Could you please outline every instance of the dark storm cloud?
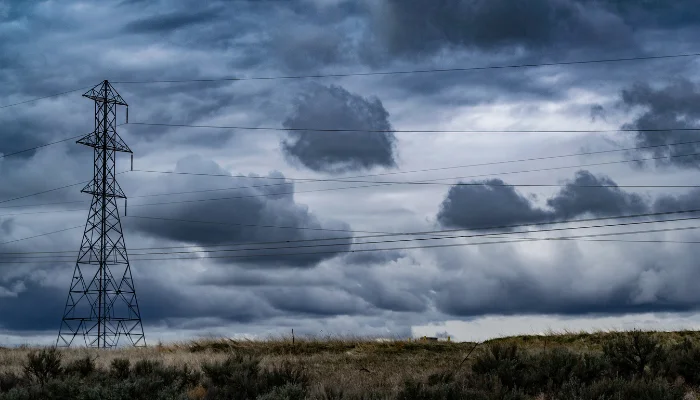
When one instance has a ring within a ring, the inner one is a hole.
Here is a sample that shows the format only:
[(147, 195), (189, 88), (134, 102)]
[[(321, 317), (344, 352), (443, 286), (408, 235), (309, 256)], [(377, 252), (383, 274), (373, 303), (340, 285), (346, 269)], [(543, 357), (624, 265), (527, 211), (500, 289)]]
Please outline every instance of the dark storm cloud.
[(196, 24), (201, 24), (209, 22), (217, 17), (222, 10), (217, 9), (195, 12), (191, 12), (181, 11), (158, 15), (151, 16), (135, 20), (125, 25), (124, 31), (132, 33), (155, 33), (165, 31), (170, 31)]
[(638, 27), (677, 29), (681, 27), (697, 24), (700, 19), (700, 10), (694, 0), (678, 0), (674, 1), (658, 0), (631, 1), (621, 0), (582, 0), (581, 3), (585, 6), (592, 5), (597, 6), (604, 5), (610, 10), (621, 16), (624, 20), (633, 26)]
[[(453, 186), (449, 191), (438, 212), (437, 219), (444, 226), (458, 227), (470, 229), (563, 220), (589, 214), (596, 216), (611, 216), (646, 212), (649, 208), (647, 201), (639, 195), (627, 192), (619, 188), (613, 180), (605, 176), (596, 176), (585, 170), (577, 171), (573, 180), (567, 183), (557, 194), (546, 201), (548, 209), (539, 208), (529, 199), (520, 194), (511, 186), (504, 186), (504, 182), (498, 179), (484, 181), (479, 185)], [(600, 185), (607, 187), (589, 187)]]
[[(635, 135), (636, 145), (640, 147), (659, 146), (649, 149), (639, 150), (651, 154), (655, 157), (670, 157), (654, 160), (657, 166), (667, 166), (671, 165), (688, 168), (700, 168), (700, 156), (692, 154), (700, 152), (700, 143), (678, 144), (700, 140), (700, 135), (696, 132), (682, 131), (658, 132), (645, 130), (680, 128), (700, 128), (700, 84), (684, 79), (680, 79), (673, 83), (663, 87), (655, 88), (646, 83), (639, 83), (622, 91), (621, 98), (622, 104), (628, 108), (642, 108), (642, 112), (633, 122), (623, 125), (624, 129), (640, 129)], [(687, 157), (682, 155), (692, 155)]]
[[(469, 289), (479, 291), (472, 296), (463, 296), (464, 290), (463, 282), (459, 280), (447, 282), (442, 286), (437, 299), (438, 308), (448, 314), (462, 317), (488, 315), (546, 314), (567, 315), (576, 315), (597, 314), (610, 315), (630, 313), (667, 312), (685, 312), (697, 310), (700, 305), (700, 296), (687, 290), (674, 291), (673, 286), (678, 276), (666, 276), (660, 269), (647, 266), (647, 273), (641, 272), (627, 283), (616, 283), (612, 289), (607, 287), (585, 293), (576, 293), (576, 284), (568, 279), (558, 285), (556, 291), (551, 287), (552, 279), (541, 275), (514, 273), (515, 277), (507, 276), (491, 277), (491, 280), (480, 289), (474, 286)], [(643, 297), (645, 291), (649, 291), (649, 278), (653, 279), (653, 296), (647, 298)], [(685, 269), (682, 274), (688, 279), (698, 275)], [(492, 294), (485, 293), (487, 289), (496, 289), (493, 285), (497, 285), (497, 291)]]
[(353, 271), (346, 274), (346, 278), (351, 284), (344, 285), (346, 290), (362, 299), (378, 309), (390, 311), (398, 313), (405, 312), (424, 312), (428, 310), (430, 301), (427, 291), (427, 287), (421, 282), (410, 279), (402, 279), (400, 283), (375, 271), (367, 272)]
[[(268, 250), (227, 252), (210, 254), (214, 256), (254, 256), (249, 258), (232, 258), (225, 262), (246, 264), (251, 263), (275, 266), (311, 266), (348, 249), (351, 241), (347, 239), (321, 242), (330, 246), (319, 249), (288, 249), (272, 250), (268, 248), (292, 245), (299, 240), (348, 237), (349, 233), (341, 233), (323, 230), (351, 230), (348, 225), (340, 222), (322, 221), (305, 206), (296, 203), (293, 196), (294, 184), (283, 181), (283, 175), (277, 172), (269, 175), (270, 179), (238, 178), (222, 182), (220, 177), (218, 183), (231, 190), (193, 194), (181, 199), (188, 202), (161, 206), (153, 216), (176, 219), (214, 222), (201, 224), (131, 218), (131, 227), (161, 238), (200, 245), (239, 244), (241, 249), (263, 248)], [(205, 181), (200, 177), (179, 176), (175, 177), (163, 177), (150, 185), (151, 188), (160, 187), (160, 192), (175, 192), (212, 189), (212, 181)], [(215, 163), (195, 156), (178, 161), (176, 171), (194, 173), (229, 174)], [(141, 210), (156, 210), (152, 207), (138, 208), (137, 204), (133, 209), (141, 215), (152, 215)], [(245, 244), (258, 242), (270, 243), (265, 245)], [(302, 255), (287, 255), (291, 253), (311, 253)], [(213, 198), (222, 199), (214, 201), (205, 200)]]
[[(569, 183), (555, 196), (547, 200), (547, 204), (553, 211), (553, 220), (568, 219), (588, 213), (598, 216), (609, 216), (622, 215), (630, 213), (642, 213), (648, 210), (648, 205), (645, 199), (637, 194), (629, 193), (619, 188), (613, 180), (605, 176), (596, 176), (587, 171), (583, 170), (577, 172), (573, 181)], [(597, 185), (608, 187), (592, 187)]]
[(686, 193), (675, 195), (663, 195), (658, 197), (654, 202), (654, 210), (657, 212), (670, 212), (700, 209), (700, 190), (695, 189)]
[(16, 296), (0, 297), (0, 329), (19, 331), (57, 330), (60, 326), (61, 318), (66, 299), (68, 289), (63, 290), (44, 286), (37, 283), (24, 282), (24, 290), (19, 292)]
[(505, 0), (442, 0), (438, 1), (424, 0), (389, 0), (373, 5), (373, 38), (379, 46), (385, 47), (389, 53), (401, 55), (434, 53), (446, 47), (494, 49), (500, 47), (519, 47), (534, 48), (579, 46), (614, 47), (629, 45), (633, 42), (630, 29), (626, 26), (619, 16), (595, 4), (584, 5), (574, 0), (535, 0), (524, 3)]
[(292, 313), (323, 316), (352, 315), (364, 313), (368, 306), (359, 298), (351, 296), (337, 288), (308, 288), (301, 290), (298, 288), (275, 288), (277, 289), (265, 291), (264, 296), (270, 304), (279, 310)]
[(445, 226), (455, 226), (469, 228), (474, 228), (546, 221), (551, 218), (551, 214), (534, 206), (530, 200), (516, 192), (515, 187), (501, 186), (506, 183), (499, 179), (494, 179), (481, 182), (483, 185), (473, 186), (453, 186), (449, 191), (440, 208), (437, 218), (440, 223)]
[[(396, 138), (392, 132), (331, 132), (289, 131), (289, 139), (282, 141), (282, 148), (287, 156), (313, 171), (336, 173), (368, 169), (375, 167), (395, 167)], [(296, 100), (292, 114), (282, 124), (288, 129), (312, 128), (325, 129), (341, 128), (345, 129), (391, 131), (392, 127), (389, 121), (389, 115), (379, 98), (367, 98), (349, 92), (342, 87), (313, 85)]]
[[(694, 261), (698, 255), (696, 249), (672, 244), (648, 248), (636, 254), (618, 246), (594, 247), (596, 256), (584, 248), (585, 244), (561, 243), (548, 255), (554, 258), (536, 266), (521, 262), (522, 254), (512, 249), (491, 249), (485, 246), (479, 249), (480, 257), (472, 257), (469, 273), (459, 274), (465, 255), (451, 257), (447, 254), (440, 255), (442, 267), (456, 274), (451, 278), (441, 278), (432, 289), (437, 293), (435, 303), (438, 309), (448, 314), (461, 317), (493, 315), (542, 314), (571, 315), (602, 314), (609, 315), (654, 312), (686, 312), (700, 309), (700, 295), (686, 283), (697, 279), (698, 272)], [(619, 215), (653, 212), (670, 212), (696, 209), (700, 208), (700, 189), (678, 194), (665, 194), (649, 199), (616, 187), (602, 188), (584, 188), (576, 185), (616, 185), (606, 176), (595, 176), (586, 171), (579, 171), (571, 182), (546, 201), (547, 208), (538, 208), (524, 197), (512, 191), (485, 185), (466, 192), (458, 187), (452, 188), (439, 215), (443, 224), (468, 228), (486, 225), (485, 219), (495, 225), (506, 223), (557, 221), (576, 218), (585, 214), (613, 217)], [(464, 216), (470, 206), (475, 214), (487, 212), (479, 221)], [(684, 240), (695, 240), (693, 232), (683, 232)], [(499, 205), (490, 209), (478, 206), (490, 202)], [(497, 266), (491, 259), (498, 256)], [(540, 219), (527, 218), (534, 214)], [(519, 210), (515, 217), (511, 210)]]
[[(0, 128), (0, 154), (7, 154), (29, 149), (46, 144), (53, 137), (62, 130), (59, 125), (67, 125), (61, 122), (53, 122), (46, 118), (39, 118), (35, 115), (0, 115), (0, 124), (2, 124), (2, 128)], [(18, 158), (29, 158), (36, 154), (36, 150), (31, 150), (12, 156)], [(84, 134), (90, 131), (90, 127), (85, 127)], [(76, 132), (71, 135), (66, 134), (67, 137), (74, 136), (81, 132)]]
[(249, 291), (240, 291), (224, 293), (220, 291), (215, 293), (206, 287), (195, 285), (189, 285), (185, 288), (168, 284), (164, 284), (153, 278), (135, 282), (137, 286), (139, 303), (143, 319), (150, 325), (156, 325), (162, 323), (176, 327), (189, 320), (200, 318), (216, 318), (222, 321), (246, 323), (261, 320), (279, 314), (263, 299), (258, 295)]
[[(249, 291), (222, 293), (214, 293), (205, 287), (190, 285), (184, 288), (163, 283), (161, 279), (148, 278), (135, 280), (139, 305), (147, 337), (149, 333), (149, 328), (163, 324), (174, 327), (181, 325), (183, 320), (191, 320), (197, 318), (215, 318), (221, 321), (236, 322), (249, 322), (262, 320), (280, 314), (261, 297)], [(0, 284), (0, 330), (23, 331), (43, 331), (58, 332), (69, 288), (70, 273), (57, 275), (60, 281), (66, 283), (64, 287), (49, 286), (29, 279)], [(3, 296), (3, 286), (17, 292)]]

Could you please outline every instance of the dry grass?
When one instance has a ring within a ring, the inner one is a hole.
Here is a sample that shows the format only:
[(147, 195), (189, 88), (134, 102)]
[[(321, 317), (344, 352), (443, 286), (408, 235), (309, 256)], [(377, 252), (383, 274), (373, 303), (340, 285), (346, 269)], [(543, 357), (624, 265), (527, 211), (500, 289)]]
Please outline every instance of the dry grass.
[[(104, 351), (92, 349), (60, 349), (64, 364), (88, 356), (94, 360), (99, 369), (108, 370), (113, 359), (128, 358), (133, 364), (140, 360), (160, 361), (167, 366), (188, 366), (198, 370), (202, 364), (225, 360), (234, 354), (253, 356), (260, 359), (262, 367), (268, 369), (288, 361), (301, 366), (310, 379), (312, 393), (321, 393), (326, 388), (340, 389), (347, 393), (397, 393), (408, 379), (425, 382), (431, 374), (449, 371), (469, 372), (472, 360), (486, 350), (487, 344), (512, 344), (530, 353), (561, 347), (580, 353), (601, 353), (604, 344), (620, 333), (603, 331), (591, 333), (579, 332), (566, 332), (537, 336), (517, 336), (490, 340), (479, 346), (467, 362), (461, 363), (477, 344), (469, 343), (391, 340), (382, 342), (369, 339), (353, 338), (298, 339), (279, 338), (259, 341), (251, 340), (212, 339), (152, 346), (145, 348), (127, 348)], [(0, 348), (0, 373), (11, 372), (21, 374), (29, 353), (35, 349), (27, 347), (13, 348)], [(683, 332), (650, 332), (662, 343), (669, 346), (687, 339), (700, 344), (700, 332), (687, 331)], [(205, 388), (198, 386), (188, 390), (188, 398), (204, 398)], [(688, 398), (695, 398), (691, 391)]]
[[(189, 366), (197, 369), (205, 362), (223, 361), (232, 354), (242, 354), (261, 357), (263, 366), (270, 367), (288, 361), (304, 366), (315, 388), (332, 387), (357, 392), (377, 390), (395, 392), (407, 377), (423, 379), (432, 374), (458, 365), (475, 344), (471, 343), (406, 341), (398, 340), (383, 342), (357, 338), (298, 339), (294, 340), (282, 338), (261, 341), (247, 340), (213, 339), (153, 346), (146, 348), (128, 348), (103, 351), (95, 349), (60, 349), (64, 363), (90, 356), (99, 368), (108, 369), (111, 362), (117, 358), (128, 358), (132, 364), (140, 360), (162, 361), (165, 366)], [(9, 371), (20, 373), (32, 348), (22, 347), (9, 349), (0, 349), (0, 372)]]

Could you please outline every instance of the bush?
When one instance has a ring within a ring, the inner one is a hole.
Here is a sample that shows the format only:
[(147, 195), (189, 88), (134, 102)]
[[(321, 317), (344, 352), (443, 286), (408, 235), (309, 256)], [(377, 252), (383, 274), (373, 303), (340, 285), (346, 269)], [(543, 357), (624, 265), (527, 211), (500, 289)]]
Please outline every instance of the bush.
[(25, 375), (31, 380), (33, 380), (43, 385), (50, 379), (56, 377), (62, 372), (61, 363), (61, 354), (54, 348), (47, 349), (44, 349), (39, 352), (33, 351), (28, 354), (27, 359), (27, 363), (24, 368)]
[(664, 372), (667, 377), (674, 380), (679, 377), (683, 378), (687, 384), (695, 386), (700, 386), (700, 347), (687, 339), (682, 342), (671, 347), (668, 351), (665, 360), (664, 367)]
[(286, 360), (280, 365), (268, 371), (263, 371), (266, 388), (275, 388), (290, 385), (296, 385), (306, 390), (309, 383), (309, 378), (304, 371), (302, 367), (296, 366)]
[(96, 366), (94, 360), (87, 355), (80, 359), (75, 360), (67, 364), (64, 369), (64, 373), (71, 375), (77, 375), (81, 377), (86, 377), (92, 374), (96, 370)]
[(532, 395), (543, 392), (550, 393), (557, 391), (566, 383), (574, 379), (582, 384), (587, 385), (601, 378), (608, 367), (602, 357), (587, 354), (582, 356), (566, 349), (557, 348), (526, 357), (527, 371), (524, 386)]
[(300, 385), (296, 384), (289, 383), (282, 386), (276, 387), (266, 394), (257, 397), (258, 400), (304, 400), (306, 396), (306, 389)]
[(438, 382), (434, 385), (407, 380), (397, 396), (396, 400), (459, 400), (463, 399), (476, 400), (524, 400), (528, 397), (516, 390), (506, 389), (497, 385), (491, 388), (480, 388), (470, 387), (466, 382)]
[(343, 390), (333, 387), (326, 387), (324, 386), (320, 393), (313, 398), (316, 400), (343, 400), (347, 398)]
[(206, 363), (202, 365), (202, 370), (208, 381), (204, 383), (207, 390), (206, 399), (223, 399), (240, 400), (254, 399), (263, 392), (260, 382), (260, 374), (259, 359), (237, 355), (229, 358), (222, 362)]
[(0, 397), (4, 400), (61, 400), (66, 399), (75, 400), (84, 400), (80, 393), (83, 386), (77, 378), (68, 376), (63, 379), (48, 379), (39, 385), (32, 385), (24, 387), (16, 387)]
[(666, 381), (662, 380), (648, 380), (642, 379), (624, 380), (620, 378), (606, 378), (594, 383), (589, 386), (584, 386), (574, 381), (569, 384), (565, 385), (561, 392), (559, 398), (568, 399), (593, 400), (605, 399), (626, 400), (680, 400), (684, 399), (685, 391), (682, 387), (670, 384)]
[(134, 365), (131, 371), (134, 376), (141, 377), (148, 375), (152, 375), (159, 372), (163, 369), (163, 365), (160, 361), (146, 360), (138, 360)]
[(110, 365), (110, 374), (115, 378), (123, 380), (128, 378), (130, 374), (130, 360), (122, 358), (113, 359)]
[(656, 366), (663, 359), (663, 349), (658, 341), (654, 336), (636, 330), (631, 332), (618, 335), (604, 344), (603, 349), (604, 354), (614, 371), (621, 376), (626, 377), (640, 377), (648, 372), (653, 375), (656, 371), (647, 371), (647, 368)]
[(148, 391), (154, 394), (158, 393), (158, 387), (169, 388), (177, 392), (183, 392), (190, 388), (198, 385), (201, 379), (201, 374), (197, 371), (192, 370), (189, 366), (185, 365), (181, 367), (171, 366), (164, 366), (161, 361), (140, 360), (136, 362), (131, 370), (130, 375), (141, 388), (138, 390)]
[(434, 386), (440, 384), (447, 384), (455, 382), (455, 373), (452, 371), (444, 371), (429, 375), (428, 380), (428, 385)]
[[(207, 390), (206, 399), (254, 399), (260, 396), (267, 395), (274, 392), (281, 396), (281, 393), (292, 396), (299, 387), (306, 394), (309, 378), (302, 368), (286, 362), (269, 370), (261, 369), (257, 358), (235, 355), (222, 362), (202, 364), (202, 369), (207, 379), (205, 386)], [(286, 387), (289, 392), (278, 392)]]
[(438, 383), (434, 385), (426, 384), (417, 382), (410, 380), (406, 380), (402, 389), (398, 394), (397, 400), (429, 400), (433, 399), (456, 400), (461, 399), (465, 396), (463, 390), (453, 383)]
[(10, 372), (4, 372), (0, 374), (0, 393), (8, 391), (16, 387), (18, 387), (23, 383), (22, 378), (14, 373)]
[(486, 351), (477, 356), (472, 367), (473, 373), (477, 375), (492, 375), (498, 378), (503, 385), (509, 388), (514, 388), (522, 386), (523, 382), (523, 375), (526, 367), (522, 355), (517, 346), (496, 343), (489, 346)]

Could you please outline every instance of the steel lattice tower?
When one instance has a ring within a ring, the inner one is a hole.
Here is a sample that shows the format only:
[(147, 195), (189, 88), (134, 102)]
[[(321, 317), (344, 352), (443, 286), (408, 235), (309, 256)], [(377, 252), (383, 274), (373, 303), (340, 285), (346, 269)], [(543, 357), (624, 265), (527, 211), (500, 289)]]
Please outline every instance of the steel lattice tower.
[(57, 346), (70, 347), (77, 335), (82, 335), (88, 347), (108, 348), (117, 346), (121, 336), (125, 336), (133, 346), (146, 346), (145, 338), (117, 205), (117, 199), (126, 197), (116, 180), (115, 171), (115, 152), (133, 153), (116, 131), (116, 113), (118, 105), (129, 106), (106, 79), (82, 96), (95, 101), (95, 130), (76, 142), (94, 148), (94, 178), (81, 191), (92, 195), (92, 202), (71, 284), (57, 341)]

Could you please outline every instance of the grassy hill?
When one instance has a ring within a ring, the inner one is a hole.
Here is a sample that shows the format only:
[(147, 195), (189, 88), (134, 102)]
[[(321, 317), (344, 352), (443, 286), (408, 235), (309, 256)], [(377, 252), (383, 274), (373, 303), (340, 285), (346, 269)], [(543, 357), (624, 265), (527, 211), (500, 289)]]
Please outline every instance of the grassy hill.
[(573, 333), (500, 338), (478, 344), (470, 343), (415, 341), (377, 341), (357, 339), (281, 339), (264, 341), (206, 340), (136, 349), (99, 350), (77, 349), (61, 350), (22, 348), (0, 349), (0, 399), (311, 399), (642, 399), (694, 399), (700, 383), (700, 332), (633, 332)]

